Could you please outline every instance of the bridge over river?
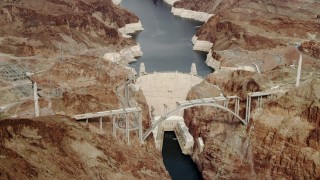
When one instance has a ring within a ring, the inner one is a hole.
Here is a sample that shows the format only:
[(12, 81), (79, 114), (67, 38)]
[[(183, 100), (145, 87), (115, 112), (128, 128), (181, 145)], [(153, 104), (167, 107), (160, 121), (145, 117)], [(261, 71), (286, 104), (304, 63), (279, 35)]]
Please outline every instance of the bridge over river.
[[(141, 66), (138, 78), (129, 79), (124, 83), (122, 88), (124, 92), (125, 97), (121, 97), (129, 101), (129, 87), (133, 85), (140, 88), (143, 92), (150, 110), (151, 118), (150, 127), (143, 131), (142, 120), (142, 110), (137, 107), (126, 107), (122, 109), (100, 112), (91, 113), (76, 115), (73, 117), (79, 120), (83, 119), (87, 121), (92, 118), (100, 118), (100, 129), (102, 130), (103, 116), (112, 116), (113, 126), (113, 133), (115, 137), (117, 129), (125, 130), (128, 144), (130, 140), (130, 131), (138, 131), (140, 143), (141, 142), (145, 141), (150, 134), (153, 134), (156, 145), (161, 151), (164, 131), (174, 131), (179, 139), (185, 142), (179, 144), (185, 144), (189, 141), (191, 136), (192, 141), (192, 145), (187, 147), (189, 148), (193, 146), (193, 139), (184, 123), (184, 120), (182, 114), (185, 109), (197, 106), (209, 106), (223, 110), (231, 114), (243, 125), (248, 125), (250, 118), (252, 101), (256, 99), (258, 107), (256, 108), (261, 108), (263, 104), (263, 98), (273, 97), (272, 95), (286, 92), (279, 89), (270, 89), (270, 91), (247, 93), (246, 114), (243, 118), (239, 116), (240, 102), (240, 98), (237, 96), (224, 96), (219, 87), (211, 85), (218, 95), (214, 97), (202, 99), (186, 100), (188, 92), (196, 85), (205, 81), (202, 77), (197, 76), (195, 65), (192, 65), (190, 73), (171, 72), (160, 72), (146, 73), (143, 63)], [(228, 103), (232, 101), (234, 105), (230, 108)], [(190, 149), (185, 149), (185, 152), (190, 152)], [(179, 126), (180, 130), (176, 128)], [(180, 148), (184, 151), (183, 147)]]
[[(99, 118), (100, 128), (102, 131), (102, 126), (103, 116), (111, 116), (113, 123), (113, 133), (115, 137), (117, 129), (124, 130), (126, 134), (127, 141), (129, 144), (131, 131), (138, 131), (140, 141), (142, 142), (146, 140), (148, 136), (152, 133), (154, 137), (155, 143), (157, 148), (162, 149), (162, 146), (164, 131), (173, 131), (175, 132), (180, 145), (183, 152), (190, 154), (194, 143), (193, 138), (189, 132), (187, 127), (184, 123), (183, 114), (183, 110), (195, 106), (209, 106), (222, 109), (234, 115), (242, 124), (246, 125), (248, 123), (239, 116), (239, 98), (236, 96), (223, 96), (220, 88), (211, 84), (211, 88), (216, 95), (218, 96), (209, 98), (186, 101), (186, 98), (191, 88), (200, 83), (204, 82), (204, 78), (197, 76), (196, 65), (192, 64), (190, 73), (170, 72), (160, 72), (147, 73), (142, 62), (140, 69), (138, 78), (128, 79), (123, 85), (124, 87), (117, 88), (125, 91), (122, 93), (118, 93), (118, 95), (123, 94), (122, 101), (129, 101), (129, 87), (137, 87), (143, 91), (145, 97), (150, 110), (151, 118), (150, 127), (143, 132), (142, 125), (142, 112), (140, 108), (134, 107), (126, 107), (122, 109), (100, 112), (76, 115), (73, 117), (78, 120), (85, 119), (88, 123), (88, 119), (95, 118)], [(229, 109), (228, 104), (231, 99), (235, 104), (234, 109)], [(125, 105), (131, 103), (122, 103)]]

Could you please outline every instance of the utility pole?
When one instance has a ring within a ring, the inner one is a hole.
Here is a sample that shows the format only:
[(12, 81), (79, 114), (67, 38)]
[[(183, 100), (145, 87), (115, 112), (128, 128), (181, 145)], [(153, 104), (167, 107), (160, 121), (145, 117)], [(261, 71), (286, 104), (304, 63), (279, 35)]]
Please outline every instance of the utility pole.
[(40, 114), (39, 109), (38, 99), (39, 99), (37, 92), (37, 84), (35, 81), (33, 85), (34, 94), (34, 98), (35, 112), (35, 116), (38, 117), (39, 117)]
[(62, 42), (60, 45), (60, 60), (63, 61), (63, 55), (62, 46)]
[(301, 72), (302, 62), (302, 55), (300, 54), (298, 66), (297, 74), (296, 83), (296, 87), (298, 87), (300, 83)]

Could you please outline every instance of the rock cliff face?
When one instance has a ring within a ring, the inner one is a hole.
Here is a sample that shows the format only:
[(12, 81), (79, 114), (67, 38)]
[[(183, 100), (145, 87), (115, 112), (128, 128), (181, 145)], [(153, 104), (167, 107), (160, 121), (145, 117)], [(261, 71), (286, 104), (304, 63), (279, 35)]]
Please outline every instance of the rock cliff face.
[(135, 44), (132, 40), (123, 38), (117, 30), (127, 24), (139, 22), (137, 16), (115, 5), (110, 1), (92, 0), (84, 1), (76, 1), (66, 0), (58, 1), (44, 0), (38, 1), (34, 0), (28, 1), (21, 0), (17, 1), (2, 1), (0, 4), (0, 24), (2, 28), (0, 32), (1, 40), (0, 47), (3, 54), (21, 57), (32, 57), (37, 60), (41, 60), (41, 58), (46, 58), (55, 59), (61, 56), (84, 54), (98, 57), (102, 57), (104, 53), (108, 52), (119, 51), (123, 48)]
[[(117, 107), (118, 103), (117, 98), (114, 92), (115, 86), (125, 80), (132, 72), (117, 63), (121, 62), (128, 63), (129, 61), (134, 60), (134, 56), (140, 56), (141, 52), (139, 48), (134, 48), (136, 43), (131, 39), (124, 38), (118, 30), (128, 24), (138, 23), (139, 19), (131, 13), (113, 4), (111, 0), (104, 1), (100, 0), (83, 0), (79, 1), (67, 0), (58, 0), (60, 1), (46, 0), (37, 1), (35, 0), (27, 1), (23, 0), (13, 1), (0, 1), (0, 23), (1, 27), (0, 34), (0, 57), (2, 62), (13, 64), (22, 64), (32, 75), (31, 80), (38, 82), (40, 93), (43, 97), (39, 99), (45, 107), (49, 107), (49, 112), (44, 111), (43, 115), (61, 111), (65, 114), (78, 113), (82, 111), (102, 110)], [(108, 52), (112, 53), (125, 51), (127, 49), (134, 49), (135, 54), (121, 53), (126, 54), (125, 58), (120, 57), (116, 60), (103, 56)], [(79, 108), (86, 98), (93, 99), (88, 107)], [(25, 107), (17, 111), (13, 110), (10, 112), (20, 112), (20, 115), (27, 115), (29, 110)], [(31, 102), (27, 101), (22, 107), (25, 105), (31, 108)], [(67, 103), (69, 98), (74, 100)], [(1, 82), (8, 83), (4, 80), (0, 79)], [(66, 104), (69, 108), (63, 108)], [(54, 94), (58, 94), (56, 99)], [(61, 100), (66, 103), (60, 103)], [(72, 101), (75, 105), (70, 104)], [(115, 63), (107, 62), (114, 61)]]
[[(293, 60), (285, 56), (298, 46), (303, 45), (305, 46), (297, 48), (315, 62), (318, 58), (316, 49), (319, 49), (319, 36), (320, 22), (317, 18), (320, 2), (314, 1), (273, 1), (265, 0), (261, 1), (237, 0), (229, 0), (225, 1), (217, 0), (206, 0), (202, 1), (198, 0), (193, 1), (189, 0), (181, 0), (174, 3), (174, 7), (215, 14), (200, 28), (196, 34), (198, 40), (203, 40), (212, 43), (212, 47), (207, 60), (207, 64), (217, 69), (221, 67), (237, 67), (245, 65), (251, 65), (255, 62), (259, 67), (264, 65), (265, 61), (271, 61), (265, 57), (275, 55), (272, 59), (277, 59), (277, 56), (282, 59), (272, 63), (279, 65), (285, 64)], [(272, 67), (268, 67), (262, 71), (268, 71)], [(254, 54), (253, 58), (250, 54)], [(303, 48), (307, 48), (302, 51)], [(218, 57), (213, 55), (219, 55)]]
[[(0, 91), (1, 95), (0, 104), (0, 179), (136, 179), (168, 179), (169, 176), (163, 164), (161, 155), (155, 148), (154, 144), (147, 142), (142, 145), (138, 142), (137, 133), (131, 133), (131, 146), (125, 143), (124, 133), (119, 132), (117, 138), (111, 136), (111, 121), (108, 117), (104, 118), (104, 132), (98, 131), (97, 124), (94, 119), (86, 126), (67, 117), (82, 113), (102, 111), (123, 108), (116, 89), (129, 78), (133, 76), (132, 69), (126, 67), (126, 63), (133, 60), (133, 57), (141, 55), (140, 47), (130, 38), (124, 38), (125, 33), (138, 29), (139, 19), (131, 13), (113, 4), (111, 0), (6, 0), (0, 2), (0, 72), (2, 69), (2, 63), (25, 68), (29, 77), (24, 82), (7, 80), (4, 76), (0, 76)], [(135, 92), (134, 96), (138, 99), (136, 105), (143, 108), (143, 125), (147, 126), (149, 121), (148, 108), (141, 92)], [(40, 118), (34, 118), (34, 106), (31, 85), (31, 81), (38, 84), (37, 92), (39, 96)], [(26, 92), (18, 102), (16, 98), (25, 87)], [(114, 54), (121, 54), (115, 60)], [(6, 109), (2, 109), (3, 105), (8, 105)]]
[(255, 173), (260, 177), (290, 178), (305, 179), (316, 179), (320, 177), (320, 138), (319, 134), (320, 126), (319, 110), (320, 104), (319, 97), (319, 80), (315, 80), (308, 84), (288, 92), (285, 96), (271, 102), (263, 109), (263, 112), (255, 112), (252, 126), (255, 129), (251, 131), (253, 160)]
[[(245, 118), (245, 111), (246, 97), (249, 92), (266, 91), (276, 91), (275, 96), (263, 99), (264, 105), (259, 109), (256, 99), (253, 99), (250, 123), (246, 126), (241, 125), (238, 119), (221, 110), (205, 107), (197, 107), (186, 110), (184, 115), (190, 130), (195, 139), (201, 137), (204, 141), (204, 148), (202, 152), (197, 143), (192, 157), (197, 164), (205, 180), (206, 179), (319, 179), (320, 175), (320, 159), (319, 108), (320, 104), (319, 87), (319, 36), (318, 31), (320, 24), (317, 15), (320, 3), (316, 1), (269, 1), (229, 0), (225, 1), (215, 0), (182, 0), (175, 3), (174, 7), (187, 9), (215, 14), (197, 31), (195, 45), (196, 49), (208, 51), (206, 47), (199, 47), (198, 41), (207, 41), (206, 45), (212, 43), (207, 60), (207, 64), (215, 68), (216, 72), (207, 77), (207, 81), (220, 87), (224, 95), (236, 95), (240, 97), (240, 116)], [(213, 97), (219, 94), (199, 91), (204, 85), (200, 85), (189, 92), (188, 99)], [(302, 79), (299, 88), (294, 87), (299, 53), (303, 53)], [(229, 104), (230, 109), (234, 109), (234, 101)]]
[(150, 144), (141, 145), (137, 142), (130, 146), (120, 141), (118, 141), (108, 133), (102, 134), (98, 134), (89, 127), (80, 124), (66, 117), (60, 116), (51, 116), (32, 119), (14, 119), (0, 120), (0, 179), (49, 179), (53, 178), (60, 179), (72, 179), (76, 178), (85, 179), (156, 179), (160, 176), (164, 179), (168, 179), (168, 175), (163, 164), (158, 162), (162, 155), (153, 148), (146, 149)]
[(307, 41), (303, 42), (299, 47), (299, 50), (305, 54), (307, 54), (317, 59), (320, 59), (320, 42), (312, 41)]
[[(314, 76), (302, 75), (309, 78), (304, 78), (300, 87), (295, 88), (291, 85), (284, 84), (292, 84), (292, 73), (283, 66), (265, 74), (259, 74), (243, 71), (227, 71), (221, 70), (212, 74), (207, 78), (208, 82), (217, 85), (221, 88), (224, 95), (237, 95), (241, 98), (240, 116), (245, 118), (245, 99), (248, 92), (264, 91), (269, 89), (277, 83), (282, 82), (278, 93), (271, 98), (264, 98), (264, 104), (262, 108), (258, 108), (255, 98), (252, 105), (253, 110), (249, 125), (246, 127), (240, 124), (239, 120), (224, 111), (207, 107), (198, 107), (185, 111), (184, 115), (191, 132), (195, 138), (202, 137), (204, 141), (204, 150), (200, 152), (197, 144), (192, 157), (197, 164), (205, 179), (232, 179), (241, 177), (243, 179), (263, 179), (267, 178), (276, 179), (282, 178), (289, 179), (316, 179), (320, 177), (320, 139), (319, 128), (320, 86), (319, 73), (311, 72)], [(188, 99), (205, 98), (220, 95), (217, 93), (210, 93), (210, 91), (198, 91), (204, 88), (202, 84), (192, 90), (188, 95)], [(230, 102), (229, 108), (234, 108), (233, 102)]]

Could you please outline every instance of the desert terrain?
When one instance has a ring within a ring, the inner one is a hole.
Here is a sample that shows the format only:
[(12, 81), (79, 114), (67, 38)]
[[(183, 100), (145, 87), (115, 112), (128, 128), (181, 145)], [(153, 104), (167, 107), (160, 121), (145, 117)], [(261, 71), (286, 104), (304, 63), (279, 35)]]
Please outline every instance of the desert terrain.
[[(212, 65), (217, 71), (208, 76), (207, 80), (210, 84), (219, 86), (225, 95), (230, 96), (236, 95), (240, 97), (240, 114), (243, 118), (246, 113), (245, 106), (247, 95), (252, 92), (261, 92), (276, 91), (273, 96), (263, 97), (263, 106), (259, 107), (257, 98), (253, 99), (253, 108), (249, 125), (245, 127), (239, 124), (236, 119), (224, 112), (204, 107), (191, 108), (185, 111), (185, 118), (195, 138), (200, 137), (204, 139), (205, 149), (201, 152), (196, 150), (192, 157), (197, 164), (205, 180), (206, 179), (319, 179), (320, 175), (320, 122), (319, 112), (320, 104), (319, 87), (320, 45), (319, 47), (320, 37), (319, 1), (253, 1), (245, 0), (235, 1), (231, 0), (225, 1), (214, 0), (198, 1), (182, 0), (174, 3), (173, 7), (214, 14), (196, 33), (197, 39), (211, 42), (212, 46), (207, 59), (211, 59), (208, 65)], [(189, 92), (188, 99), (206, 98), (220, 95), (209, 93), (211, 86), (202, 83)], [(301, 53), (303, 59), (301, 80), (299, 87), (295, 86), (297, 74), (298, 59)], [(254, 67), (254, 72), (240, 70), (243, 66)]]
[[(123, 102), (123, 84), (134, 76), (134, 72), (127, 66), (128, 60), (115, 61), (104, 54), (118, 52), (136, 45), (135, 41), (118, 31), (127, 24), (140, 22), (138, 17), (108, 0), (6, 0), (0, 2), (0, 94), (0, 179), (42, 179), (46, 178), (117, 179), (170, 179), (169, 175), (163, 164), (161, 154), (155, 147), (150, 137), (144, 144), (139, 144), (137, 133), (133, 133), (131, 144), (126, 143), (124, 133), (119, 133), (117, 139), (111, 135), (112, 125), (111, 118), (104, 118), (104, 131), (98, 129), (98, 119), (93, 119), (91, 123), (77, 122), (70, 117), (77, 114), (124, 108), (133, 103), (142, 109), (144, 130), (149, 126), (149, 108), (141, 90), (131, 91), (131, 102)], [(263, 97), (263, 106), (259, 108), (257, 99), (253, 99), (251, 116), (249, 126), (244, 126), (231, 115), (216, 109), (205, 107), (195, 107), (184, 111), (184, 117), (191, 133), (196, 140), (200, 136), (204, 141), (204, 150), (200, 151), (196, 143), (192, 157), (204, 179), (320, 179), (320, 2), (315, 0), (264, 0), (260, 1), (248, 0), (181, 0), (174, 3), (173, 7), (214, 14), (203, 26), (199, 27), (195, 36), (200, 40), (212, 43), (207, 59), (207, 64), (216, 70), (205, 78), (208, 83), (200, 83), (189, 92), (188, 99), (206, 98), (220, 95), (211, 85), (219, 86), (224, 96), (240, 96), (240, 116), (244, 117), (246, 113), (245, 105), (248, 93), (272, 91), (274, 95)], [(35, 81), (38, 86), (40, 117), (35, 117), (32, 86)], [(297, 66), (300, 53), (303, 60), (300, 84), (296, 87)], [(241, 67), (249, 67), (250, 71), (242, 70)], [(6, 72), (15, 76), (6, 76)], [(228, 106), (235, 106), (232, 102)]]
[(319, 39), (320, 19), (319, 13), (320, 3), (317, 1), (271, 1), (265, 0), (261, 1), (239, 0), (241, 1), (229, 0), (225, 1), (215, 0), (197, 1), (181, 0), (174, 4), (174, 8), (181, 8), (215, 14), (195, 33), (199, 40), (204, 40), (213, 43), (211, 50), (213, 61), (217, 63), (207, 62), (217, 69), (224, 67), (234, 67), (243, 66), (254, 63), (258, 65), (260, 71), (267, 71), (272, 69), (279, 65), (290, 65), (298, 62), (293, 61), (297, 59), (296, 54), (300, 53), (304, 54), (305, 64), (310, 64), (318, 67), (319, 51)]
[[(125, 106), (119, 97), (123, 93), (116, 90), (133, 74), (132, 70), (126, 66), (128, 62), (120, 61), (115, 62), (104, 57), (105, 53), (115, 53), (137, 44), (130, 38), (126, 38), (117, 30), (128, 24), (139, 22), (138, 17), (114, 4), (109, 0), (83, 0), (79, 1), (67, 0), (33, 0), (8, 0), (0, 2), (0, 68), (1, 72), (0, 85), (1, 96), (0, 101), (1, 110), (0, 121), (0, 179), (103, 179), (168, 179), (169, 176), (162, 162), (161, 153), (155, 149), (154, 144), (150, 143), (141, 144), (138, 140), (137, 133), (132, 134), (131, 144), (126, 143), (124, 133), (118, 132), (117, 138), (112, 136), (112, 119), (104, 118), (104, 131), (99, 130), (97, 120), (90, 120), (90, 124), (76, 122), (71, 116), (82, 113), (103, 111), (122, 108)], [(39, 97), (40, 117), (35, 118), (32, 86), (34, 82), (38, 83), (37, 93)], [(147, 112), (145, 101), (139, 91), (131, 95), (136, 98), (137, 105)], [(143, 124), (147, 127), (148, 113), (143, 113)]]

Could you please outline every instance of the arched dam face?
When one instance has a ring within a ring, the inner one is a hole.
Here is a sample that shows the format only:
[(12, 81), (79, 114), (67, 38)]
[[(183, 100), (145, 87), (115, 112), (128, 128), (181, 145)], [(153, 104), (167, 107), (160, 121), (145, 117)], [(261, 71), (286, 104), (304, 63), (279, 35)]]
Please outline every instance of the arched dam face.
[(135, 40), (140, 44), (143, 52), (143, 56), (139, 58), (137, 62), (132, 63), (129, 65), (138, 72), (140, 63), (144, 62), (147, 72), (162, 71), (169, 71), (190, 72), (190, 68), (192, 63), (196, 64), (198, 75), (205, 76), (212, 72), (210, 68), (204, 63), (206, 58), (206, 53), (192, 51), (193, 46), (191, 40), (197, 29), (202, 23), (176, 17), (171, 14), (171, 8), (161, 0), (124, 0), (120, 5), (134, 13), (139, 17), (145, 30), (134, 36)]
[[(153, 106), (155, 109), (155, 116), (160, 116), (164, 114), (166, 110), (164, 109), (164, 105), (166, 105), (167, 110), (172, 110), (176, 108), (176, 102), (185, 100), (189, 91), (190, 91), (192, 87), (198, 84), (203, 81), (203, 78), (184, 73), (170, 72), (166, 72), (164, 73), (154, 73), (141, 76), (137, 79), (137, 83), (143, 92), (149, 107)], [(183, 116), (183, 110), (175, 115)]]
[[(203, 79), (199, 77), (188, 74), (173, 72), (168, 72), (164, 73), (157, 73), (149, 74), (141, 76), (137, 79), (137, 83), (144, 94), (149, 107), (155, 107), (154, 116), (160, 116), (166, 113), (164, 106), (164, 103), (169, 111), (175, 109), (177, 101), (184, 101), (190, 89), (197, 84), (203, 81)], [(173, 179), (181, 179), (188, 180), (201, 179), (200, 174), (196, 166), (192, 161), (191, 157), (183, 154), (176, 137), (174, 131), (165, 132), (163, 139), (162, 151), (163, 159), (165, 165), (170, 174)], [(183, 111), (179, 111), (176, 115), (183, 116)]]

